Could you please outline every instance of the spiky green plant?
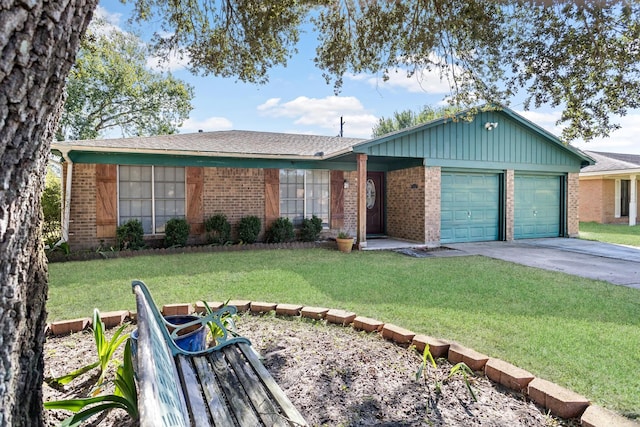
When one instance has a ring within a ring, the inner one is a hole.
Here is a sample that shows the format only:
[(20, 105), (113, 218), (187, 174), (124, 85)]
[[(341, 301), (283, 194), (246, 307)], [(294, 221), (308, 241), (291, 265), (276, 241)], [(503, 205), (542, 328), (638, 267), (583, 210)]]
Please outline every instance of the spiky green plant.
[(130, 334), (126, 334), (122, 335), (123, 330), (126, 328), (127, 324), (121, 325), (114, 334), (111, 340), (107, 340), (104, 332), (105, 327), (100, 317), (99, 309), (94, 309), (93, 324), (94, 339), (98, 356), (98, 360), (79, 369), (65, 375), (59, 377), (46, 379), (46, 382), (53, 387), (65, 385), (81, 375), (97, 367), (100, 367), (100, 375), (95, 385), (96, 389), (93, 394), (99, 393), (100, 387), (104, 381), (105, 376), (114, 354), (118, 347), (128, 338)]
[(474, 374), (467, 364), (463, 362), (459, 362), (451, 368), (450, 372), (447, 378), (447, 381), (455, 375), (459, 373), (463, 377), (465, 384), (473, 399), (473, 400), (477, 402), (477, 398), (472, 388), (469, 380), (469, 376), (473, 376)]
[[(216, 342), (218, 338), (224, 337), (224, 332), (220, 326), (216, 323), (210, 320), (207, 324), (209, 330), (209, 334), (212, 341)], [(227, 332), (233, 333), (233, 331), (228, 329), (235, 327), (234, 320), (234, 314), (233, 316), (226, 312), (220, 319), (222, 325), (229, 331)], [(210, 307), (206, 301), (202, 301), (205, 307), (207, 316), (215, 311)], [(223, 304), (223, 308), (228, 305), (229, 299)]]
[(135, 421), (139, 418), (136, 383), (135, 383), (133, 366), (131, 358), (131, 347), (130, 340), (127, 340), (124, 351), (124, 362), (118, 367), (114, 382), (115, 386), (115, 390), (113, 394), (95, 396), (89, 398), (64, 400), (45, 402), (44, 405), (45, 409), (53, 410), (55, 409), (68, 410), (75, 413), (60, 424), (60, 427), (75, 427), (80, 425), (86, 420), (100, 412), (116, 408), (124, 409)]

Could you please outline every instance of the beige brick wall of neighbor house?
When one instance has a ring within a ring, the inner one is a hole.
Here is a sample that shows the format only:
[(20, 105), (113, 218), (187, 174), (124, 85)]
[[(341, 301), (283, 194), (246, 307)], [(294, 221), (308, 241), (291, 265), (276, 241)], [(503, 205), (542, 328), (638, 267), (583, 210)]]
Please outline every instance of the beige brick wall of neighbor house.
[[(93, 249), (99, 245), (100, 241), (96, 236), (96, 168), (94, 164), (73, 164), (73, 172), (71, 192), (70, 217), (72, 219), (69, 224), (69, 244), (72, 250)], [(106, 247), (115, 244), (115, 235), (113, 240), (104, 238)], [(67, 165), (64, 165), (63, 172), (63, 176), (66, 180), (66, 169)], [(67, 184), (63, 180), (63, 185)]]
[(589, 221), (602, 222), (604, 221), (603, 204), (604, 179), (591, 179), (589, 180), (581, 180), (579, 183), (579, 220), (589, 222)]
[(579, 192), (579, 173), (569, 173), (567, 177), (568, 200), (567, 207), (567, 232), (570, 237), (578, 237), (579, 233), (579, 201), (580, 197)]
[(236, 226), (242, 217), (249, 216), (256, 216), (261, 219), (262, 227), (260, 239), (264, 236), (265, 210), (264, 169), (212, 168), (204, 168), (204, 219), (219, 213), (225, 214), (232, 227), (232, 240), (237, 238)]

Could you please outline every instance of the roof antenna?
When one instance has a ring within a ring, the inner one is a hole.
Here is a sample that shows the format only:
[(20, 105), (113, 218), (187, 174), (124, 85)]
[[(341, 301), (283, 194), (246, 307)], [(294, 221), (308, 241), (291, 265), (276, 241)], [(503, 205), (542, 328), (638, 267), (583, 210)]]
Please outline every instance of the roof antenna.
[(343, 120), (343, 116), (341, 116), (340, 119), (340, 132), (339, 136), (342, 137), (343, 137), (343, 129), (345, 122)]

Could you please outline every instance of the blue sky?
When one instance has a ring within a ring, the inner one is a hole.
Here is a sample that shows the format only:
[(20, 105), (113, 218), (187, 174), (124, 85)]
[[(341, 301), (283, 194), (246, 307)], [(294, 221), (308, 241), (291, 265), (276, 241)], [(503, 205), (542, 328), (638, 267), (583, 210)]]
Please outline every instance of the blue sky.
[[(339, 96), (334, 95), (333, 86), (325, 82), (321, 72), (313, 65), (314, 48), (312, 35), (303, 36), (296, 55), (287, 66), (272, 69), (269, 73), (269, 83), (262, 85), (246, 84), (231, 78), (192, 75), (185, 67), (186, 61), (175, 58), (163, 66), (165, 70), (170, 70), (174, 76), (191, 84), (194, 88), (193, 110), (181, 129), (180, 133), (226, 130), (247, 130), (326, 135), (338, 135), (340, 130), (340, 116), (344, 121), (344, 137), (370, 138), (373, 127), (380, 117), (391, 117), (394, 112), (407, 109), (418, 110), (425, 105), (440, 106), (448, 92), (448, 85), (435, 74), (421, 74), (408, 79), (402, 71), (392, 74), (389, 81), (383, 82), (379, 75), (346, 75)], [(607, 139), (595, 140), (588, 143), (573, 142), (579, 149), (640, 154), (640, 111), (634, 111), (625, 117), (615, 119), (623, 127)], [(118, 0), (103, 0), (95, 13), (126, 32), (130, 8)], [(560, 116), (560, 110), (546, 109), (523, 111), (522, 103), (512, 102), (511, 108), (554, 134), (559, 135), (561, 129), (554, 124)], [(145, 28), (144, 37), (155, 28), (150, 25)], [(158, 61), (152, 60), (149, 65), (154, 67)], [(141, 28), (134, 27), (139, 33)]]

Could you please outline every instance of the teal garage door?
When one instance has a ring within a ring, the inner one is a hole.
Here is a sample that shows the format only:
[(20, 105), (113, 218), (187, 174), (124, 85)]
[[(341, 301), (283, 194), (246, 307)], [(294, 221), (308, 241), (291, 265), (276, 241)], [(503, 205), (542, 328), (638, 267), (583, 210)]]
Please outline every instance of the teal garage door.
[(491, 241), (498, 240), (500, 220), (499, 216), (500, 208), (500, 174), (442, 173), (441, 178), (441, 243), (447, 243), (481, 241)]
[(556, 237), (560, 236), (561, 212), (561, 188), (559, 176), (524, 176), (515, 175), (515, 200), (514, 239)]

